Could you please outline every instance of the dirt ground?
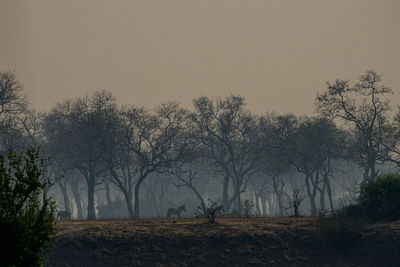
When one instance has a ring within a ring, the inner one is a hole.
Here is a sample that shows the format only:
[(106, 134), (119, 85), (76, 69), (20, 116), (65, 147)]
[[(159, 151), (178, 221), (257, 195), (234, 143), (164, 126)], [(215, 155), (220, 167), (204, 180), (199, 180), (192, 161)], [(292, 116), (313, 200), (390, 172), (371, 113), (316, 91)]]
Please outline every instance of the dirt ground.
[(58, 224), (60, 230), (57, 236), (58, 240), (52, 251), (45, 260), (45, 266), (383, 266), (400, 266), (400, 221), (388, 223), (379, 223), (364, 228), (360, 237), (350, 244), (335, 244), (318, 230), (316, 219), (310, 218), (260, 218), (219, 218), (217, 224), (210, 224), (204, 219), (160, 219), (81, 221), (63, 221)]

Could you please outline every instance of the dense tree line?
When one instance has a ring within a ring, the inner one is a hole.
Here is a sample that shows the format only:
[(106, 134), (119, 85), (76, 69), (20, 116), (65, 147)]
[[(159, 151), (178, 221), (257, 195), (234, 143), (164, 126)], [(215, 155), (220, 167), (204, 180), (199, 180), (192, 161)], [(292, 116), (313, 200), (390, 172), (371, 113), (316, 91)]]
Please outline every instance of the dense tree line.
[(390, 89), (382, 85), (381, 75), (372, 70), (361, 75), (359, 81), (353, 85), (348, 81), (339, 80), (327, 83), (327, 87), (319, 92), (315, 100), (316, 116), (297, 116), (293, 114), (255, 114), (246, 109), (244, 97), (235, 95), (213, 98), (202, 96), (193, 100), (193, 108), (188, 110), (173, 102), (161, 104), (153, 109), (131, 105), (120, 105), (109, 90), (96, 91), (86, 97), (69, 99), (57, 104), (46, 113), (40, 113), (31, 108), (13, 72), (0, 72), (0, 148), (3, 154), (10, 148), (18, 151), (29, 145), (40, 148), (50, 159), (47, 164), (47, 176), (53, 179), (62, 195), (64, 210), (76, 209), (78, 218), (96, 219), (96, 192), (101, 190), (108, 205), (113, 203), (116, 194), (123, 198), (128, 215), (132, 218), (141, 216), (141, 201), (147, 200), (159, 216), (164, 216), (166, 192), (185, 189), (187, 194), (204, 209), (208, 197), (220, 199), (227, 212), (242, 212), (244, 198), (254, 200), (257, 214), (287, 215), (299, 191), (307, 200), (307, 211), (314, 215), (320, 210), (334, 209), (337, 199), (353, 190), (349, 185), (355, 185), (363, 180), (374, 180), (378, 173), (392, 167), (397, 171), (400, 165), (400, 111), (391, 119)]

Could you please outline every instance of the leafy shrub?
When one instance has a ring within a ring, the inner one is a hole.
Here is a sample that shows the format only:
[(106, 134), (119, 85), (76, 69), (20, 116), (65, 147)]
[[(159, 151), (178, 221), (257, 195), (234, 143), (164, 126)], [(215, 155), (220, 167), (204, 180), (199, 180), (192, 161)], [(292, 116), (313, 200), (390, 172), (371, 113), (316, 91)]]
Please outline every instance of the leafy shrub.
[(388, 175), (383, 175), (374, 180), (365, 182), (361, 185), (360, 189), (359, 204), (362, 207), (364, 215), (368, 218), (372, 220), (395, 220), (400, 219), (400, 174), (386, 174)]
[(0, 257), (2, 266), (40, 266), (42, 260), (42, 256), (51, 248), (55, 241), (54, 237), (55, 233), (55, 205), (46, 194), (46, 190), (51, 182), (43, 180), (44, 166), (44, 160), (39, 157), (39, 151), (31, 148), (24, 153), (18, 154), (10, 151), (6, 156), (0, 155)]

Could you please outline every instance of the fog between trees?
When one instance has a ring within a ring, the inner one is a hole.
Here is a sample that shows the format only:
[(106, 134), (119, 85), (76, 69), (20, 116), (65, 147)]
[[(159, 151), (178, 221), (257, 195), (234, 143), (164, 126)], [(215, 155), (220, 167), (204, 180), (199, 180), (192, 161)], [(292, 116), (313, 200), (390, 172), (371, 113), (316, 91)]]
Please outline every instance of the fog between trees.
[(154, 108), (118, 104), (117, 98), (108, 90), (97, 91), (85, 97), (64, 100), (45, 113), (36, 112), (29, 104), (14, 72), (0, 72), (0, 129), (2, 154), (9, 149), (20, 151), (29, 146), (40, 146), (43, 154), (49, 157), (46, 175), (55, 183), (49, 190), (56, 201), (59, 209), (71, 212), (74, 218), (115, 218), (165, 217), (168, 208), (186, 205), (187, 216), (193, 216), (196, 211), (205, 207), (208, 199), (219, 202), (223, 205), (226, 213), (243, 214), (245, 200), (255, 202), (253, 214), (267, 216), (285, 216), (294, 214), (294, 200), (304, 198), (300, 206), (300, 215), (316, 215), (319, 210), (332, 210), (354, 200), (357, 195), (358, 185), (364, 180), (374, 179), (378, 173), (398, 172), (400, 165), (400, 111), (392, 118), (390, 98), (391, 90), (383, 85), (380, 74), (374, 71), (367, 71), (355, 82), (337, 80), (323, 85), (315, 100), (315, 116), (301, 116), (275, 113), (255, 114), (246, 109), (245, 97), (234, 95), (215, 98), (204, 96), (194, 98), (192, 109), (188, 110), (175, 103), (163, 103)]

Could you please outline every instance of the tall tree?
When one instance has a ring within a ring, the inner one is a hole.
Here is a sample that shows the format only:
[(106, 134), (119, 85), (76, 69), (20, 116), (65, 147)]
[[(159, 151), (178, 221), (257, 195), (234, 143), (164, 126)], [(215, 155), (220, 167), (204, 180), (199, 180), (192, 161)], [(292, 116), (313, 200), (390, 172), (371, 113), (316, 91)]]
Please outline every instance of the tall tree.
[[(223, 183), (223, 188), (222, 197), (225, 208), (229, 210), (232, 204), (234, 204), (234, 209), (240, 211), (241, 209), (241, 194), (246, 188), (248, 181), (252, 175), (256, 173), (258, 165), (256, 163), (259, 158), (258, 151), (259, 132), (257, 120), (252, 114), (244, 109), (245, 104), (243, 97), (234, 95), (224, 98), (211, 99), (205, 96), (198, 98), (193, 101), (195, 109), (191, 117), (198, 133), (198, 140), (204, 147), (204, 156), (208, 161), (219, 169), (222, 175)], [(232, 183), (233, 193), (231, 197), (229, 195), (229, 189), (230, 183)]]
[(105, 146), (110, 143), (107, 139), (112, 138), (114, 126), (116, 119), (116, 104), (115, 99), (109, 91), (95, 91), (91, 97), (79, 98), (64, 101), (63, 103), (57, 104), (46, 118), (46, 132), (50, 145), (55, 152), (62, 154), (62, 160), (71, 168), (78, 170), (84, 178), (87, 185), (88, 195), (88, 219), (95, 219), (94, 194), (95, 186), (100, 183), (99, 176), (106, 171), (104, 154), (106, 149)]
[(370, 70), (361, 75), (359, 81), (354, 86), (350, 86), (349, 81), (343, 80), (337, 80), (333, 83), (327, 82), (327, 89), (323, 92), (318, 94), (316, 98), (316, 103), (317, 111), (324, 116), (334, 119), (340, 119), (355, 128), (358, 132), (360, 146), (359, 151), (360, 160), (358, 162), (364, 170), (364, 180), (370, 180), (376, 178), (376, 165), (380, 158), (380, 155), (384, 149), (381, 137), (387, 121), (387, 113), (390, 109), (388, 95), (392, 92), (391, 89), (381, 84), (381, 75), (374, 71)]
[(140, 217), (139, 203), (140, 199), (140, 190), (143, 183), (150, 174), (156, 172), (166, 172), (177, 162), (188, 153), (188, 143), (190, 140), (186, 137), (187, 131), (187, 112), (174, 103), (168, 103), (159, 105), (152, 113), (143, 108), (139, 108), (132, 106), (127, 106), (122, 110), (123, 140), (119, 149), (117, 147), (117, 153), (109, 153), (109, 165), (112, 181), (125, 195), (127, 206), (131, 203), (133, 188), (134, 206), (134, 210), (130, 212), (130, 216)]
[[(331, 121), (323, 118), (311, 118), (305, 117), (299, 120), (292, 116), (284, 116), (281, 118), (282, 132), (282, 136), (285, 141), (283, 146), (286, 150), (287, 158), (290, 164), (300, 173), (304, 174), (307, 195), (309, 199), (311, 208), (311, 215), (315, 216), (317, 212), (317, 204), (316, 200), (318, 192), (322, 195), (327, 189), (329, 176), (331, 173), (326, 169), (331, 160), (340, 156), (339, 150), (341, 139), (335, 124)], [(320, 200), (320, 204), (324, 203)]]
[(22, 88), (21, 84), (18, 81), (16, 77), (14, 72), (8, 71), (0, 72), (0, 116), (2, 117), (8, 114), (17, 114), (21, 112), (26, 108), (27, 104), (27, 98), (21, 94)]
[(0, 143), (0, 151), (5, 151), (10, 148), (20, 151), (24, 150), (25, 144), (26, 142), (21, 124), (21, 115), (28, 106), (27, 98), (22, 93), (22, 86), (18, 81), (14, 72), (8, 71), (0, 72)]

